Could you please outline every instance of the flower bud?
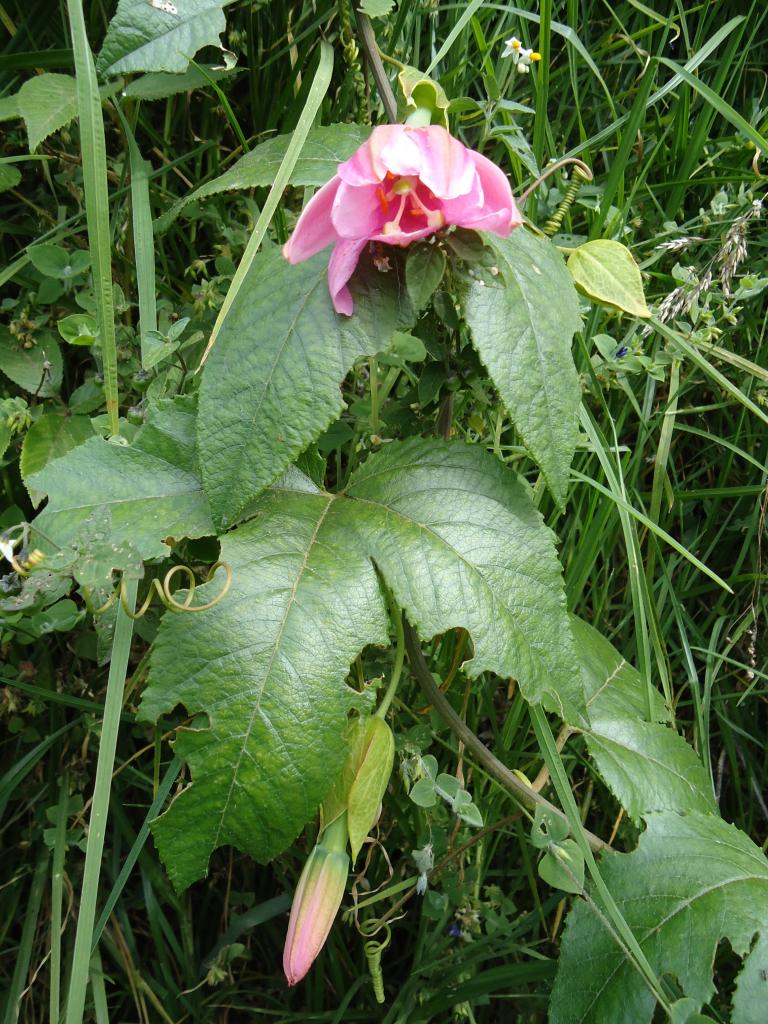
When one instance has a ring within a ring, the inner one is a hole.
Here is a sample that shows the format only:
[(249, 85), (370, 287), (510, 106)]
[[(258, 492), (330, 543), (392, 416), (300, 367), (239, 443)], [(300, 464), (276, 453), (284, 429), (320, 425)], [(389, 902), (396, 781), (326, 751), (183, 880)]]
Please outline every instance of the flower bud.
[(321, 833), (302, 871), (292, 905), (283, 958), (284, 973), (290, 986), (297, 984), (306, 974), (325, 943), (344, 895), (349, 867), (347, 816), (345, 812), (331, 822)]

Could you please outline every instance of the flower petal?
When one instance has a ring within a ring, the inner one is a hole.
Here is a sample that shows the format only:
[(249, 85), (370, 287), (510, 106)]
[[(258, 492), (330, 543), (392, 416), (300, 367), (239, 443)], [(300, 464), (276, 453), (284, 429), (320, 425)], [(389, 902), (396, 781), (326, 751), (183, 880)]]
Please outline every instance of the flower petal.
[(337, 172), (340, 178), (348, 184), (354, 186), (378, 184), (386, 177), (387, 168), (382, 159), (382, 151), (390, 146), (395, 146), (406, 130), (404, 125), (384, 125), (374, 128), (368, 140), (346, 161), (339, 165)]
[(406, 176), (419, 175), (423, 162), (421, 150), (416, 137), (416, 130), (401, 126), (405, 129), (397, 136), (387, 140), (381, 148), (380, 155), (380, 161), (387, 171), (396, 176)]
[(412, 231), (407, 231), (401, 228), (397, 230), (386, 233), (382, 233), (371, 236), (371, 241), (379, 242), (390, 245), (405, 246), (412, 242), (428, 236), (435, 233), (439, 228), (426, 226)]
[(478, 152), (471, 152), (483, 190), (484, 198), (483, 206), (478, 210), (474, 226), (479, 229), (491, 231), (505, 237), (516, 227), (522, 225), (522, 218), (514, 200), (508, 179), (499, 167)]
[(283, 255), (292, 265), (305, 260), (316, 254), (336, 240), (337, 234), (331, 219), (331, 211), (336, 194), (341, 182), (338, 177), (334, 177), (314, 195), (301, 214), (292, 235), (283, 247)]
[(361, 253), (368, 241), (367, 238), (351, 240), (341, 240), (337, 242), (330, 259), (328, 269), (328, 279), (329, 289), (336, 312), (348, 316), (352, 315), (353, 309), (353, 303), (351, 294), (346, 286), (356, 267)]
[(451, 136), (446, 129), (438, 125), (431, 125), (421, 128), (412, 130), (411, 135), (421, 151), (421, 167), (419, 173), (420, 180), (439, 198), (450, 199), (466, 194), (471, 190), (475, 174), (475, 166), (472, 159), (473, 153), (460, 142)]
[(386, 202), (379, 194), (383, 188), (372, 185), (352, 186), (341, 180), (332, 208), (331, 218), (335, 231), (340, 238), (354, 239), (367, 238), (380, 231), (386, 217)]

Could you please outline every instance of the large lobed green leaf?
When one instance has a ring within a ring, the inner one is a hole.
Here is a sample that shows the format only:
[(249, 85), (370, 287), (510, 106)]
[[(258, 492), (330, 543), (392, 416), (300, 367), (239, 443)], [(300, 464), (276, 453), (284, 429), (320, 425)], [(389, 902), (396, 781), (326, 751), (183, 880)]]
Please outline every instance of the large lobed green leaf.
[(592, 627), (573, 616), (572, 628), (584, 680), (590, 726), (583, 730), (589, 753), (603, 779), (632, 819), (636, 821), (649, 812), (668, 810), (716, 813), (717, 809), (711, 783), (699, 757), (686, 741), (669, 726), (661, 723), (669, 718), (658, 691), (651, 691), (651, 715), (649, 720), (644, 683), (639, 672), (622, 658), (618, 651)]
[(526, 483), (488, 454), (461, 443), (441, 444), (415, 438), (386, 448), (356, 471), (346, 493), (356, 501), (355, 526), (366, 538), (368, 549), (396, 598), (422, 637), (430, 637), (459, 625), (471, 633), (474, 655), (464, 668), (473, 679), (486, 670), (517, 679), (527, 700), (538, 703), (548, 695), (550, 704), (565, 716), (565, 707), (577, 713), (583, 698), (561, 586), (561, 570), (555, 551), (554, 538), (535, 509)]
[(350, 663), (367, 643), (383, 644), (387, 640), (386, 612), (375, 573), (355, 537), (339, 527), (336, 499), (327, 494), (274, 491), (262, 497), (256, 519), (223, 539), (221, 557), (233, 567), (233, 587), (219, 605), (200, 615), (165, 615), (153, 654), (150, 683), (142, 702), (141, 717), (149, 721), (182, 702), (190, 713), (205, 712), (208, 728), (202, 721), (179, 733), (175, 751), (188, 761), (194, 784), (179, 795), (153, 827), (154, 837), (176, 888), (183, 888), (205, 873), (211, 851), (228, 842), (266, 862), (286, 847), (313, 813), (341, 767), (347, 750), (340, 739), (355, 694), (344, 683)]
[(183, 73), (198, 50), (207, 45), (220, 46), (219, 37), (226, 27), (223, 10), (224, 0), (120, 0), (116, 12), (110, 23), (96, 65), (99, 76), (111, 76), (137, 71)]
[(233, 523), (252, 499), (275, 480), (343, 410), (340, 384), (356, 360), (385, 349), (396, 328), (411, 326), (413, 313), (397, 269), (384, 275), (363, 261), (352, 287), (356, 310), (351, 318), (334, 313), (326, 280), (327, 252), (294, 267), (287, 263), (277, 247), (257, 257), (225, 320), (204, 369), (200, 393), (198, 440), (205, 487), (216, 523), (222, 528)]
[(459, 442), (414, 439), (389, 445), (356, 472), (345, 495), (330, 496), (305, 483), (301, 492), (281, 484), (266, 491), (250, 510), (256, 517), (223, 540), (222, 556), (233, 569), (233, 588), (216, 607), (198, 616), (166, 614), (160, 629), (140, 715), (151, 721), (181, 703), (191, 713), (204, 713), (208, 719), (179, 732), (176, 751), (189, 761), (193, 781), (155, 825), (155, 839), (176, 887), (183, 888), (204, 873), (211, 850), (227, 842), (266, 862), (291, 841), (327, 793), (346, 756), (343, 721), (356, 696), (343, 684), (350, 663), (365, 645), (387, 641), (386, 616), (374, 564), (424, 638), (460, 626), (470, 631), (474, 652), (469, 674), (488, 670), (517, 678), (527, 699), (570, 707), (580, 699), (560, 574), (551, 535), (534, 508), (526, 485), (490, 455)]
[[(188, 204), (221, 192), (271, 186), (291, 140), (292, 135), (279, 135), (261, 143), (238, 160), (233, 166), (213, 180), (200, 186), (178, 200), (155, 221), (155, 232), (165, 232)], [(290, 184), (297, 186), (321, 186), (333, 177), (339, 164), (349, 158), (368, 136), (371, 129), (355, 124), (336, 124), (328, 126), (318, 126), (310, 131), (290, 177)]]
[(485, 235), (485, 240), (495, 253), (499, 273), (497, 287), (479, 280), (469, 287), (464, 298), (465, 316), (471, 331), (473, 343), (526, 447), (539, 466), (558, 504), (564, 505), (570, 467), (578, 435), (579, 381), (571, 353), (572, 336), (581, 326), (578, 299), (572, 280), (557, 249), (547, 239), (537, 238), (521, 227), (505, 239)]
[(164, 540), (170, 536), (192, 538), (212, 534), (214, 530), (207, 502), (200, 483), (194, 446), (194, 403), (189, 398), (161, 401), (148, 417), (148, 421), (130, 446), (119, 438), (111, 441), (94, 436), (28, 476), (26, 481), (32, 494), (49, 494), (48, 504), (35, 520), (36, 543), (46, 551), (67, 546), (87, 530), (89, 522), (109, 522), (109, 541), (117, 546), (127, 543), (145, 559), (162, 557), (170, 551)]
[[(599, 864), (603, 878), (656, 973), (676, 978), (688, 998), (690, 1012), (696, 1012), (716, 993), (711, 970), (718, 943), (726, 937), (736, 955), (747, 958), (739, 975), (732, 1007), (731, 1024), (763, 1024), (766, 1018), (766, 971), (768, 963), (768, 860), (744, 833), (714, 816), (666, 812), (647, 816), (647, 829), (634, 853), (605, 855)], [(563, 937), (557, 976), (550, 1003), (550, 1024), (614, 1024), (619, 1021), (650, 1024), (656, 1000), (596, 913), (581, 901), (571, 910)]]

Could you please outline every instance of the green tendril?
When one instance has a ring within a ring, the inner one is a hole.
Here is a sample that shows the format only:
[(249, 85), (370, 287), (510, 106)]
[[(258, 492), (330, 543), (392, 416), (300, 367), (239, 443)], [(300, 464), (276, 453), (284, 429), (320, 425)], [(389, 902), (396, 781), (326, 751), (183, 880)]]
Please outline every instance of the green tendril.
[[(203, 604), (192, 606), (197, 583), (192, 569), (185, 565), (174, 566), (164, 576), (162, 582), (156, 578), (151, 581), (149, 591), (140, 608), (135, 612), (131, 610), (128, 602), (126, 580), (123, 578), (105, 603), (98, 607), (94, 607), (89, 589), (83, 587), (83, 594), (87, 610), (95, 616), (103, 614), (119, 599), (123, 610), (128, 617), (135, 620), (143, 617), (151, 605), (155, 594), (167, 610), (174, 612), (203, 612), (217, 605), (229, 591), (234, 575), (229, 564), (223, 561), (217, 561), (208, 572), (205, 583), (211, 582), (219, 568), (223, 568), (226, 576), (222, 590), (215, 598)], [(187, 583), (187, 593), (182, 603), (178, 602), (171, 592), (171, 584), (178, 573), (185, 573)]]
[[(381, 961), (382, 954), (391, 942), (391, 933), (389, 925), (377, 919), (371, 919), (362, 923), (359, 927), (360, 932), (365, 936), (370, 936), (365, 942), (363, 948), (367, 960), (369, 972), (374, 993), (377, 1003), (381, 1004), (385, 1003), (384, 982)], [(385, 936), (380, 941), (373, 938), (383, 927)]]

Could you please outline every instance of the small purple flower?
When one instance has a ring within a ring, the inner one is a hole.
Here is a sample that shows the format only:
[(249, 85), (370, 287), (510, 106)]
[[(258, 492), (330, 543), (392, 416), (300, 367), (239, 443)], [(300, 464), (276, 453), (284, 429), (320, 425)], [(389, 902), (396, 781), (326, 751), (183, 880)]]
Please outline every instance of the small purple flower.
[(449, 935), (454, 938), (459, 938), (461, 935), (461, 930), (457, 923), (453, 923), (449, 929)]
[(629, 350), (627, 346), (622, 346), (616, 350), (615, 355), (615, 359), (622, 359), (627, 355)]

